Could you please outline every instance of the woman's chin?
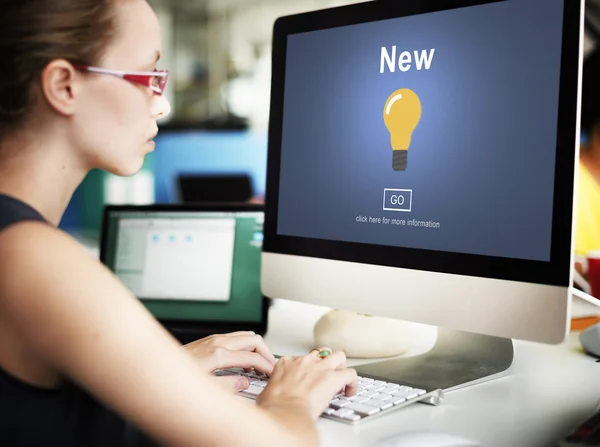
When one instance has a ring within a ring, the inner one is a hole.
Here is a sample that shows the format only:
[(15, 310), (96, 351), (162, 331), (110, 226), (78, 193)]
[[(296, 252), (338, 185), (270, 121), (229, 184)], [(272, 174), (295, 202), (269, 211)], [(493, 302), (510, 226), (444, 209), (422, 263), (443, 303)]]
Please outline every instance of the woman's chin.
[(109, 168), (105, 168), (106, 171), (112, 174), (123, 177), (127, 177), (132, 176), (136, 174), (140, 171), (142, 167), (144, 162), (144, 158), (140, 157), (139, 159), (134, 161), (132, 159), (128, 164), (122, 163), (118, 165), (112, 166)]

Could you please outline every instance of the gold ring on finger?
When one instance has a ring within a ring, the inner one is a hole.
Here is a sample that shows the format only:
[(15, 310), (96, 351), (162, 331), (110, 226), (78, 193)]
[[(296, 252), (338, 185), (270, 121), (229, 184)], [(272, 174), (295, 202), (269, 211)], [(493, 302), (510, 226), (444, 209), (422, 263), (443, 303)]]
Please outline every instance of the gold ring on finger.
[(323, 358), (325, 358), (331, 354), (331, 350), (329, 349), (320, 349), (318, 353), (318, 357)]

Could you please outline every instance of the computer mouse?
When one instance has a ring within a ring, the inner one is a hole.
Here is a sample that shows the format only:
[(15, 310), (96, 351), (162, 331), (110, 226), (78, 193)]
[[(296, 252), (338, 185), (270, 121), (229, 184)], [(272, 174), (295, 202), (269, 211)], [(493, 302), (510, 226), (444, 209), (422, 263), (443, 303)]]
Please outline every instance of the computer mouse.
[(587, 328), (580, 333), (580, 342), (583, 348), (587, 353), (596, 357), (600, 357), (600, 322)]
[(412, 431), (398, 434), (394, 436), (385, 439), (376, 444), (376, 447), (483, 447), (478, 443), (468, 439), (447, 433), (441, 432)]

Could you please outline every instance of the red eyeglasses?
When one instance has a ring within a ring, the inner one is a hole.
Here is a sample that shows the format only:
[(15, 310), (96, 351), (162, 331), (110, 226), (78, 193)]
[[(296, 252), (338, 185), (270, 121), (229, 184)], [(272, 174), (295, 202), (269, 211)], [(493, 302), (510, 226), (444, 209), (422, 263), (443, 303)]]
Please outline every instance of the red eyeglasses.
[(148, 72), (129, 72), (112, 70), (96, 67), (81, 65), (73, 65), (77, 70), (102, 74), (107, 74), (121, 78), (133, 83), (148, 87), (157, 95), (162, 95), (164, 91), (168, 77), (168, 70), (159, 70)]

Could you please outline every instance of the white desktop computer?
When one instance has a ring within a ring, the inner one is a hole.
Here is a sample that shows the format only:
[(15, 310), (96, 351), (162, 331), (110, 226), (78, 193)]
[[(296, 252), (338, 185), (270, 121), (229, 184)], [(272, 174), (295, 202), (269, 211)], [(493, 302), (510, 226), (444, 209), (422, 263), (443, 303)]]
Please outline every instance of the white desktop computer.
[(427, 354), (372, 363), (358, 368), (359, 374), (423, 384), (427, 388), (453, 389), (504, 374), (513, 362), (513, 338), (553, 344), (560, 343), (569, 331), (574, 191), (578, 153), (583, 4), (581, 0), (408, 0), (367, 2), (279, 18), (274, 27), (272, 81), (262, 273), (262, 288), (264, 295), (440, 327), (436, 344)]

